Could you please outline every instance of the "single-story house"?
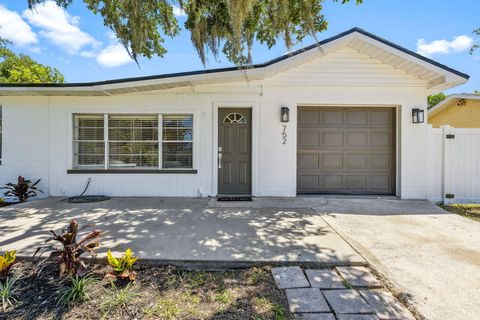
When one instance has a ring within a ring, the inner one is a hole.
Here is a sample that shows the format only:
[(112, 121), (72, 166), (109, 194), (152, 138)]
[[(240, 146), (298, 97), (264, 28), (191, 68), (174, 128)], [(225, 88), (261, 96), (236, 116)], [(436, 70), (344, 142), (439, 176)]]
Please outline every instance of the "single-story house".
[(86, 83), (14, 85), (0, 84), (0, 102), (3, 114), (0, 183), (15, 181), (19, 174), (32, 179), (42, 178), (41, 186), (47, 196), (73, 196), (81, 193), (91, 178), (88, 194), (102, 194), (112, 196), (216, 196), (220, 194), (250, 194), (256, 196), (293, 196), (313, 193), (397, 195), (405, 199), (427, 199), (427, 122), (422, 120), (428, 95), (465, 83), (469, 76), (358, 28), (354, 28), (305, 48), (264, 63), (245, 68), (235, 67)]
[(437, 128), (444, 125), (449, 125), (458, 128), (480, 128), (480, 94), (455, 94), (447, 96), (447, 98), (428, 110), (428, 123)]

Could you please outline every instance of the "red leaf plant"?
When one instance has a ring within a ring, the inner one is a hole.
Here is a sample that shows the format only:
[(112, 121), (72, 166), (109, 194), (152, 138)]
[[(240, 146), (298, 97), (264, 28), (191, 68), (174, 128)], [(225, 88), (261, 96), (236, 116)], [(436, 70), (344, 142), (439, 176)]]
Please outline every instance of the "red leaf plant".
[(35, 274), (39, 274), (49, 263), (55, 263), (59, 265), (59, 272), (60, 276), (67, 274), (71, 275), (75, 274), (80, 277), (82, 277), (86, 274), (87, 268), (85, 262), (81, 259), (82, 254), (87, 253), (94, 257), (96, 256), (94, 249), (99, 247), (99, 243), (98, 239), (104, 234), (99, 230), (95, 230), (90, 232), (77, 241), (78, 232), (84, 229), (93, 226), (91, 225), (87, 225), (79, 228), (77, 220), (72, 219), (67, 228), (62, 230), (60, 235), (51, 230), (49, 231), (54, 235), (44, 242), (46, 243), (53, 240), (61, 244), (61, 246), (51, 245), (45, 245), (38, 248), (34, 254), (34, 258), (36, 256), (41, 257), (45, 252), (50, 252), (49, 256), (40, 261), (35, 267)]

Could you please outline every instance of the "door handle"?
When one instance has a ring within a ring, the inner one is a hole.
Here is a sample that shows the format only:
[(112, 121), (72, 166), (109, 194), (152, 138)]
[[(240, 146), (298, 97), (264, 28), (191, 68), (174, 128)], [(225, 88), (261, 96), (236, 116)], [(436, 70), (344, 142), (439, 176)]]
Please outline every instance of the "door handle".
[(218, 147), (218, 169), (221, 169), (222, 167), (222, 147)]

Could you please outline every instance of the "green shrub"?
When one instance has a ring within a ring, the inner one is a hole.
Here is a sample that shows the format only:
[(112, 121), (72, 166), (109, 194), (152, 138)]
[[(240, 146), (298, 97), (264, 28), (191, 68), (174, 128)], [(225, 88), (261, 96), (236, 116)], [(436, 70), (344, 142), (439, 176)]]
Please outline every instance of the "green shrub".
[(94, 278), (88, 275), (82, 278), (76, 276), (71, 278), (71, 282), (70, 286), (62, 288), (58, 294), (57, 305), (62, 307), (69, 306), (71, 303), (76, 302), (85, 301), (90, 299), (88, 291), (88, 288), (92, 285), (98, 281)]
[(15, 277), (7, 277), (4, 281), (0, 281), (0, 296), (2, 300), (2, 309), (5, 311), (9, 306), (13, 308), (13, 304), (17, 302), (16, 297), (15, 299), (16, 291), (15, 284), (17, 280)]
[(129, 247), (121, 258), (114, 258), (109, 249), (107, 255), (109, 264), (111, 269), (107, 275), (107, 277), (112, 277), (116, 278), (118, 277), (123, 279), (127, 279), (127, 278), (131, 281), (135, 280), (135, 273), (132, 269), (135, 262), (137, 261), (138, 257), (133, 256), (132, 250)]

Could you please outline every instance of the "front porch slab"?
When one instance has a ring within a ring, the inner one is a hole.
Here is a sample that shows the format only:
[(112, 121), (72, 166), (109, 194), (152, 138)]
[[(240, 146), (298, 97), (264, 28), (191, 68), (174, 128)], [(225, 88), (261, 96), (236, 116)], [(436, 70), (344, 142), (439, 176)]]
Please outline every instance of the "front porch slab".
[(19, 257), (31, 257), (35, 251), (49, 236), (49, 229), (58, 230), (67, 226), (70, 219), (77, 219), (81, 225), (94, 223), (97, 228), (107, 232), (102, 240), (98, 258), (104, 258), (109, 248), (115, 254), (120, 254), (130, 247), (144, 262), (163, 264), (191, 265), (200, 262), (200, 267), (215, 268), (225, 268), (240, 267), (258, 264), (319, 266), (364, 265), (366, 261), (326, 223), (319, 214), (308, 208), (261, 208), (221, 208), (209, 206), (208, 199), (178, 198), (114, 198), (103, 202), (84, 204), (73, 204), (62, 202), (60, 198), (50, 198), (14, 206), (0, 208), (0, 242), (2, 250), (16, 250)]

